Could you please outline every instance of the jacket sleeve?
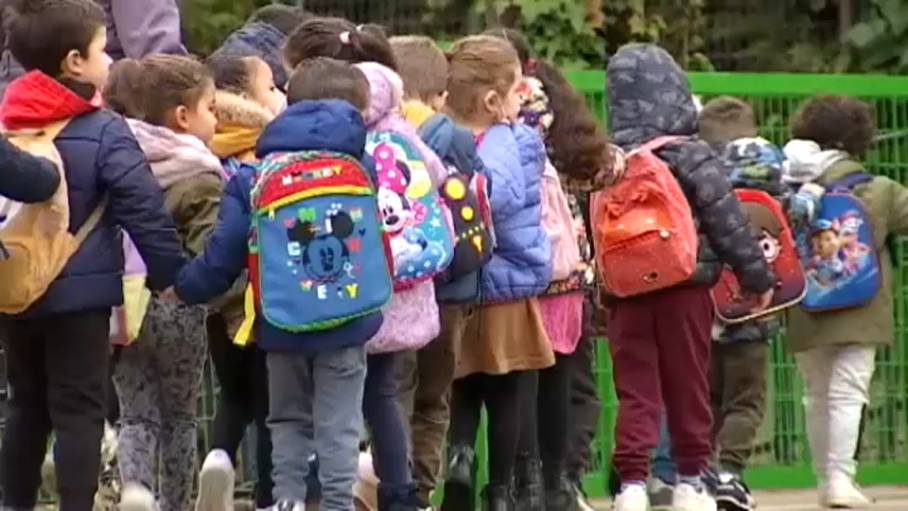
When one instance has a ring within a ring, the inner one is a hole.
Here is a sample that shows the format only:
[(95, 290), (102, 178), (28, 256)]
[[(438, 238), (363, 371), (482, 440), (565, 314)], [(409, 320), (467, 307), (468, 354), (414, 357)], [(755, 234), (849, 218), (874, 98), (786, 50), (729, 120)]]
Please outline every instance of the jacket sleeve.
[(444, 181), (447, 175), (447, 170), (436, 152), (434, 151), (417, 136), (414, 137), (418, 149), (422, 155), (433, 184), (433, 188), (438, 188)]
[(184, 55), (188, 52), (181, 42), (181, 30), (179, 10), (175, 0), (111, 0), (111, 12), (117, 36), (126, 57), (139, 58), (149, 54), (162, 53)]
[(752, 293), (763, 293), (771, 288), (774, 280), (758, 242), (752, 235), (746, 213), (732, 190), (724, 171), (724, 164), (704, 143), (679, 143), (678, 158), (668, 158), (700, 224), (700, 230), (705, 234), (721, 262), (728, 265), (734, 272), (744, 291)]
[(179, 273), (174, 288), (181, 300), (189, 304), (207, 303), (226, 293), (241, 275), (247, 264), (248, 236), (251, 223), (251, 216), (248, 199), (251, 175), (250, 167), (244, 166), (226, 185), (222, 198), (216, 226), (206, 242), (203, 252), (188, 263)]
[(223, 182), (218, 176), (207, 175), (193, 182), (192, 189), (185, 193), (175, 211), (173, 216), (183, 239), (184, 246), (192, 256), (196, 256), (202, 252), (206, 240), (216, 224), (223, 191)]
[(891, 190), (891, 205), (887, 226), (889, 234), (897, 235), (901, 236), (908, 235), (908, 188), (895, 181), (888, 178), (880, 177), (879, 179), (885, 179)]
[(106, 191), (110, 209), (116, 221), (131, 237), (148, 269), (149, 287), (153, 290), (161, 290), (170, 286), (177, 272), (184, 262), (179, 237), (164, 204), (163, 192), (154, 177), (145, 156), (125, 121), (120, 117), (114, 117), (102, 133), (99, 151), (100, 178)]
[(478, 154), (484, 165), (491, 182), (490, 200), (493, 217), (508, 218), (518, 213), (526, 203), (526, 184), (521, 163), (519, 148), (509, 128), (500, 126), (488, 131), (478, 149)]
[(32, 155), (18, 148), (5, 139), (0, 139), (0, 195), (17, 202), (28, 203), (42, 202), (51, 198), (58, 188), (60, 183), (60, 175), (56, 166), (49, 161)]

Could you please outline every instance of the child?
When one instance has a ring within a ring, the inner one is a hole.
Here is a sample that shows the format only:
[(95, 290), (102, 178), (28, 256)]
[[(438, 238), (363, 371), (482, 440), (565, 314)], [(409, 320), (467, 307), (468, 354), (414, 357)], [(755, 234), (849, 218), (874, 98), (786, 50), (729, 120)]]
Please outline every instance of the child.
[(523, 79), (519, 56), (505, 40), (487, 36), (475, 36), (461, 39), (450, 49), (447, 112), (454, 121), (470, 129), (478, 139), (479, 154), (492, 180), (491, 207), (497, 242), (491, 261), (483, 268), (481, 277), (482, 297), (485, 302), (469, 320), (459, 352), (452, 392), (452, 413), (444, 509), (458, 510), (470, 507), (471, 468), (475, 455), (472, 447), (477, 433), (480, 410), (485, 404), (489, 419), (489, 483), (484, 492), (484, 508), (497, 511), (515, 509), (511, 489), (520, 431), (520, 395), (526, 372), (551, 366), (554, 360), (536, 297), (548, 286), (551, 274), (551, 245), (542, 227), (540, 185), (545, 159), (545, 149), (537, 131), (516, 121), (521, 106), (517, 91)]
[[(329, 330), (307, 333), (292, 333), (281, 330), (262, 320), (256, 323), (255, 339), (259, 347), (267, 352), (271, 411), (267, 422), (272, 434), (274, 495), (279, 511), (302, 510), (306, 497), (306, 480), (311, 452), (318, 453), (323, 496), (320, 508), (327, 510), (350, 510), (353, 505), (352, 491), (358, 463), (363, 387), (366, 367), (364, 345), (381, 328), (382, 314), (376, 311)], [(256, 146), (257, 158), (276, 151), (324, 150), (340, 152), (362, 160), (368, 169), (371, 165), (364, 155), (366, 129), (361, 116), (368, 108), (368, 85), (361, 72), (343, 63), (329, 62), (325, 65), (295, 71), (288, 83), (288, 108), (265, 128)], [(226, 186), (218, 226), (207, 242), (205, 251), (182, 270), (175, 285), (176, 294), (187, 303), (205, 302), (225, 293), (246, 268), (247, 239), (251, 221), (249, 199), (256, 169), (245, 164)], [(331, 99), (317, 99), (304, 86), (309, 82), (331, 89)], [(308, 435), (314, 424), (314, 442)]]
[[(392, 300), (382, 311), (386, 321), (367, 347), (369, 353), (366, 386), (363, 402), (365, 419), (370, 430), (376, 470), (381, 480), (378, 490), (378, 500), (381, 508), (398, 506), (402, 509), (415, 509), (429, 505), (417, 499), (409, 466), (406, 430), (397, 401), (397, 386), (394, 376), (396, 353), (402, 347), (414, 349), (424, 346), (439, 334), (439, 314), (432, 280), (424, 280), (407, 289), (395, 290)], [(419, 139), (414, 128), (406, 123), (398, 111), (403, 95), (403, 86), (397, 73), (393, 52), (382, 32), (368, 33), (368, 45), (357, 29), (345, 21), (333, 19), (317, 20), (306, 22), (288, 41), (287, 54), (305, 55), (306, 59), (343, 55), (342, 60), (353, 62), (366, 76), (371, 88), (369, 108), (365, 116), (367, 127), (372, 131), (391, 132), (402, 136), (418, 153), (428, 172), (433, 190), (438, 187), (447, 172), (436, 155)], [(378, 175), (381, 179), (393, 177), (392, 171)], [(340, 51), (332, 51), (333, 41), (340, 45)], [(379, 199), (382, 207), (391, 206), (383, 199)], [(319, 24), (319, 30), (311, 32), (312, 25)]]
[(104, 429), (111, 308), (123, 303), (120, 225), (127, 231), (148, 266), (148, 286), (157, 291), (167, 288), (183, 262), (179, 240), (165, 209), (163, 196), (129, 127), (118, 114), (101, 109), (98, 92), (107, 79), (109, 59), (103, 52), (106, 40), (104, 11), (92, 0), (42, 0), (14, 2), (6, 21), (9, 48), (28, 73), (10, 84), (0, 111), (0, 119), (7, 130), (42, 127), (72, 117), (54, 141), (61, 156), (69, 192), (70, 232), (75, 232), (91, 218), (93, 210), (102, 216), (43, 296), (24, 313), (4, 317), (1, 336), (9, 371), (10, 400), (0, 461), (0, 476), (5, 508), (35, 509), (41, 468), (50, 431), (54, 428), (57, 437), (56, 462), (60, 508), (91, 510), (101, 465), (101, 441)]
[[(410, 418), (413, 476), (418, 486), (420, 500), (428, 502), (437, 485), (441, 470), (443, 449), (450, 420), (450, 389), (456, 364), (455, 355), (463, 334), (463, 330), (472, 305), (462, 303), (462, 287), (474, 294), (478, 284), (478, 273), (473, 276), (471, 283), (461, 283), (469, 276), (436, 287), (436, 299), (439, 303), (441, 334), (421, 350), (402, 353), (398, 364), (397, 379), (400, 389), (400, 400)], [(419, 129), (428, 146), (448, 165), (470, 171), (482, 167), (476, 152), (475, 140), (469, 131), (458, 127), (445, 115), (435, 113), (443, 108), (447, 85), (448, 65), (444, 53), (430, 38), (421, 36), (393, 37), (390, 42), (398, 62), (400, 76), (403, 80), (404, 98), (401, 111), (411, 125)]]
[[(203, 308), (187, 306), (152, 297), (138, 339), (121, 349), (113, 378), (122, 404), (118, 460), (122, 479), (126, 482), (120, 506), (126, 511), (152, 511), (156, 508), (153, 494), (160, 487), (159, 507), (163, 511), (179, 511), (190, 505), (197, 446), (197, 403), (206, 353)], [(153, 55), (139, 60), (125, 59), (114, 66), (107, 93), (114, 106), (121, 108), (149, 161), (153, 172), (164, 192), (166, 207), (174, 219), (185, 251), (191, 254), (199, 254), (216, 221), (223, 184), (221, 163), (206, 146), (214, 134), (217, 121), (213, 112), (215, 90), (212, 75), (201, 63), (189, 57)], [(159, 483), (157, 475), (158, 455), (161, 459)]]
[[(759, 295), (762, 308), (772, 297), (773, 279), (757, 240), (752, 237), (742, 206), (732, 194), (721, 162), (706, 143), (687, 138), (666, 144), (655, 154), (669, 165), (697, 215), (700, 233), (698, 267), (688, 284), (641, 296), (614, 300), (609, 304), (608, 331), (609, 345), (615, 368), (615, 384), (619, 399), (614, 462), (623, 486), (616, 500), (617, 511), (641, 511), (647, 509), (648, 452), (656, 445), (660, 410), (664, 402), (680, 479), (674, 491), (673, 506), (686, 511), (716, 510), (716, 503), (704, 490), (701, 475), (709, 462), (711, 417), (707, 376), (713, 311), (710, 289), (717, 279), (722, 261), (733, 269), (745, 293)], [(665, 50), (650, 44), (632, 44), (623, 47), (610, 59), (606, 74), (611, 138), (626, 151), (663, 135), (693, 137), (697, 130), (697, 111), (683, 71)], [(618, 267), (604, 271), (622, 271)]]
[[(716, 499), (720, 508), (738, 511), (751, 511), (756, 505), (743, 479), (743, 473), (751, 455), (757, 432), (762, 424), (766, 405), (766, 374), (769, 355), (769, 341), (779, 328), (779, 317), (773, 315), (735, 325), (716, 324), (711, 366), (714, 427), (714, 447), (718, 464)], [(791, 225), (799, 225), (809, 220), (807, 211), (815, 206), (810, 197), (788, 193), (781, 180), (785, 157), (776, 146), (758, 136), (753, 111), (748, 104), (736, 98), (724, 96), (710, 100), (704, 107), (699, 118), (699, 132), (702, 139), (716, 148), (729, 164), (729, 178), (733, 187), (761, 190), (778, 200), (783, 207)], [(768, 262), (778, 255), (778, 247), (772, 243), (778, 235), (777, 224), (773, 218), (770, 222), (751, 216), (751, 225), (757, 237), (764, 240), (763, 251)]]
[[(809, 313), (797, 307), (788, 310), (786, 348), (795, 354), (806, 387), (807, 405), (807, 431), (813, 465), (820, 485), (820, 503), (826, 507), (859, 508), (868, 506), (869, 502), (854, 483), (856, 468), (855, 453), (858, 446), (862, 410), (869, 400), (869, 390), (877, 348), (891, 344), (893, 337), (892, 256), (885, 240), (891, 235), (904, 235), (908, 230), (908, 189), (887, 177), (873, 177), (870, 181), (854, 186), (853, 195), (865, 206), (879, 260), (880, 288), (875, 297), (864, 306), (817, 314)], [(864, 171), (859, 161), (873, 140), (874, 124), (870, 106), (848, 96), (820, 95), (807, 100), (792, 121), (792, 140), (783, 149), (789, 161), (784, 180), (794, 186), (809, 183), (826, 186), (843, 177)]]
[(227, 54), (234, 54), (244, 56), (255, 55), (265, 61), (271, 70), (274, 82), (280, 90), (284, 90), (288, 77), (288, 72), (282, 57), (282, 50), (287, 38), (295, 29), (312, 16), (301, 8), (279, 4), (271, 4), (260, 8), (251, 16), (243, 26), (229, 35), (212, 55)]
[[(219, 387), (217, 410), (212, 428), (211, 451), (205, 459), (200, 476), (198, 509), (217, 509), (226, 504), (232, 496), (236, 455), (249, 423), (255, 423), (257, 481), (254, 489), (256, 509), (265, 509), (273, 506), (271, 471), (271, 436), (267, 427), (268, 397), (266, 353), (253, 344), (238, 345), (234, 342), (244, 318), (244, 298), (246, 279), (240, 278), (232, 291), (219, 299), (209, 310), (206, 327), (209, 348)], [(283, 108), (286, 98), (275, 86), (271, 68), (258, 56), (215, 53), (206, 62), (206, 67), (212, 72), (216, 89), (214, 110), (218, 123), (209, 147), (232, 174), (243, 162), (255, 162), (255, 145), (263, 129)]]
[(516, 471), (518, 503), (520, 509), (568, 510), (576, 506), (577, 496), (565, 475), (565, 462), (568, 447), (569, 393), (572, 354), (580, 341), (583, 317), (583, 290), (592, 287), (595, 275), (583, 216), (574, 195), (565, 196), (561, 186), (559, 174), (575, 182), (589, 182), (599, 173), (608, 173), (612, 163), (605, 135), (583, 100), (553, 64), (533, 58), (529, 44), (521, 33), (508, 29), (497, 29), (486, 33), (507, 40), (515, 48), (521, 60), (524, 76), (518, 120), (539, 130), (551, 159), (544, 182), (546, 197), (543, 217), (550, 219), (546, 229), (563, 230), (564, 224), (569, 223), (569, 232), (551, 234), (554, 260), (572, 263), (565, 276), (552, 283), (539, 300), (546, 328), (556, 355), (556, 365), (538, 372), (538, 381), (532, 381), (524, 396), (521, 444)]

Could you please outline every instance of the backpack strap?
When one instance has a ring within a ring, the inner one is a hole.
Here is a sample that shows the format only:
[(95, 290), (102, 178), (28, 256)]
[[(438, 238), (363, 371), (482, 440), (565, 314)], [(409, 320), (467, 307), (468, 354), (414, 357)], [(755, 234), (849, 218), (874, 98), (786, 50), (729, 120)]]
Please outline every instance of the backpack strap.
[(88, 218), (78, 230), (74, 236), (77, 247), (80, 246), (99, 223), (106, 209), (108, 202), (108, 197), (105, 195)]
[(3, 133), (8, 137), (12, 137), (28, 135), (42, 138), (52, 142), (66, 127), (73, 118), (67, 118), (61, 120), (52, 122), (40, 128), (31, 128), (8, 130), (4, 128)]
[(826, 188), (827, 192), (850, 192), (856, 186), (873, 180), (875, 177), (864, 172), (858, 172), (856, 173), (852, 173), (827, 184)]
[(682, 139), (687, 137), (667, 135), (663, 136), (657, 137), (648, 141), (635, 149), (635, 151), (654, 151), (669, 143)]

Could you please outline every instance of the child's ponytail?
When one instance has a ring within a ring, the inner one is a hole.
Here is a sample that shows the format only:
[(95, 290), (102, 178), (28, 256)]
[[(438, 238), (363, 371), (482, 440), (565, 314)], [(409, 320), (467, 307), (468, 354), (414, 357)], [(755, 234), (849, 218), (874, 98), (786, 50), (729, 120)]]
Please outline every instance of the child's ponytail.
[(550, 160), (557, 170), (566, 176), (575, 184), (587, 183), (587, 187), (596, 176), (609, 175), (613, 159), (605, 131), (591, 113), (583, 96), (576, 91), (557, 67), (545, 60), (535, 58), (528, 42), (522, 34), (512, 29), (493, 29), (485, 34), (507, 40), (515, 48), (521, 61), (524, 75), (537, 78), (542, 85), (554, 117), (547, 131), (545, 142)]
[(111, 66), (107, 83), (103, 92), (103, 99), (106, 107), (123, 116), (142, 120), (144, 116), (141, 106), (143, 91), (142, 81), (143, 67), (140, 60), (125, 58), (116, 62)]

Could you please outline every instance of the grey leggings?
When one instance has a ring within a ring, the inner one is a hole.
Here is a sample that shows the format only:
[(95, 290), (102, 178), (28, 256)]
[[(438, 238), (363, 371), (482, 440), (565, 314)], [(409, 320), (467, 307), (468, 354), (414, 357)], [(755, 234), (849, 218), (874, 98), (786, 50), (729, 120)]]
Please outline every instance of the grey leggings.
[[(123, 482), (139, 483), (158, 494), (161, 511), (182, 511), (190, 507), (197, 451), (197, 405), (205, 357), (207, 353), (204, 322), (205, 309), (152, 299), (138, 339), (122, 349), (114, 374), (121, 410), (118, 461)], [(160, 487), (157, 478), (160, 459)]]

